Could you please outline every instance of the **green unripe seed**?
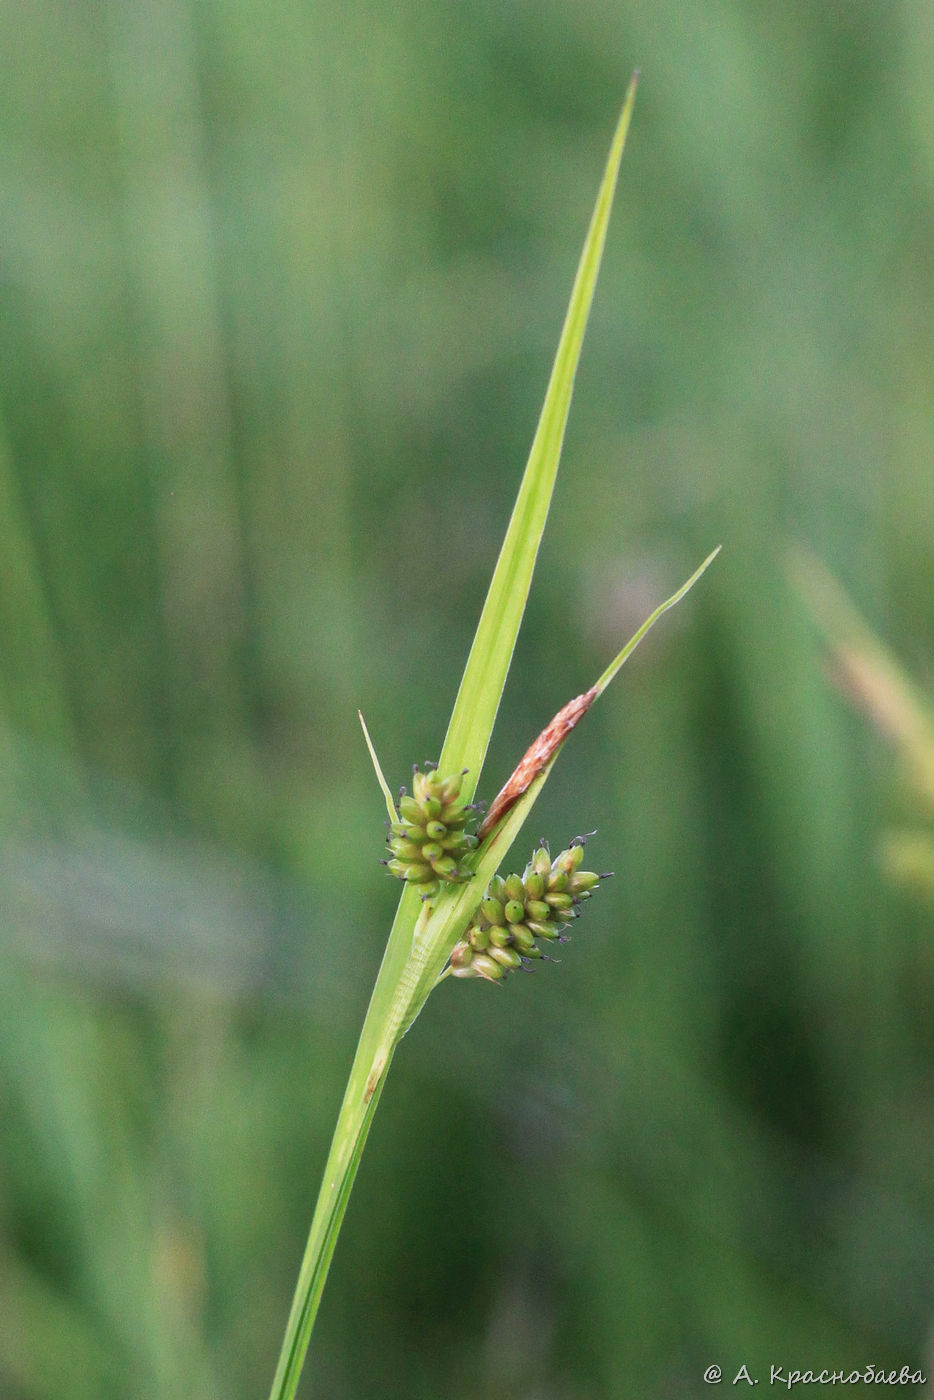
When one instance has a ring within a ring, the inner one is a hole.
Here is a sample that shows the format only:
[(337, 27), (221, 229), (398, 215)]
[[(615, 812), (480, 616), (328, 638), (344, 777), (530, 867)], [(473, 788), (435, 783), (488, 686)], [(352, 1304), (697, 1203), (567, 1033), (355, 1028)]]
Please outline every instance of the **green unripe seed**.
[(491, 947), (505, 947), (509, 945), (512, 939), (511, 931), (508, 928), (497, 925), (493, 925), (488, 930), (489, 943)]
[(555, 910), (566, 910), (573, 907), (573, 899), (571, 895), (565, 892), (549, 892), (545, 897), (545, 902)]
[(505, 969), (491, 955), (484, 953), (474, 955), (472, 966), (478, 975), (490, 981), (500, 981), (505, 974)]
[(492, 924), (502, 925), (505, 921), (504, 905), (497, 899), (489, 897), (481, 902), (480, 909), (485, 918)]
[(431, 780), (434, 776), (434, 772), (426, 773), (416, 771), (413, 776), (413, 784), (414, 800), (421, 805), (431, 796), (433, 785)]
[(513, 924), (521, 922), (525, 914), (525, 908), (522, 899), (512, 898), (506, 902), (504, 912), (507, 923)]
[(534, 852), (532, 860), (532, 865), (535, 872), (543, 877), (548, 875), (551, 869), (551, 860), (549, 851), (547, 846), (541, 846)]
[(545, 900), (539, 899), (527, 899), (525, 906), (526, 915), (531, 919), (546, 920), (550, 917), (551, 912), (549, 904)]
[(448, 834), (448, 829), (444, 822), (434, 819), (427, 822), (425, 828), (426, 834), (430, 840), (439, 842), (444, 840)]
[(451, 832), (441, 844), (447, 849), (470, 850), (475, 848), (478, 844), (477, 839), (474, 835), (457, 832)]
[(422, 857), (435, 865), (444, 854), (443, 849), (441, 844), (437, 842), (426, 842), (421, 849)]
[(532, 871), (532, 873), (527, 873), (524, 879), (524, 885), (527, 898), (534, 900), (540, 900), (545, 890), (545, 885), (543, 876), (536, 872)]
[(584, 849), (582, 845), (576, 845), (560, 853), (552, 864), (552, 870), (560, 870), (570, 875), (579, 868), (583, 859)]
[(400, 860), (407, 861), (417, 861), (421, 853), (421, 848), (418, 844), (399, 837), (393, 837), (390, 844), (394, 855)]
[(579, 871), (574, 874), (569, 883), (569, 888), (573, 893), (582, 897), (594, 889), (599, 883), (599, 876), (595, 872), (585, 871)]
[(540, 956), (536, 948), (534, 934), (531, 928), (522, 924), (515, 924), (510, 930), (515, 948), (524, 956)]
[(523, 902), (525, 893), (524, 886), (521, 877), (516, 874), (510, 874), (506, 880), (506, 893), (508, 899)]
[(441, 801), (434, 797), (430, 797), (423, 801), (422, 805), (425, 816), (431, 820), (437, 820), (442, 814), (443, 809)]
[(521, 956), (516, 950), (510, 947), (503, 947), (493, 946), (490, 950), (490, 956), (494, 959), (504, 968), (508, 970), (513, 970), (521, 965)]
[(506, 883), (504, 879), (497, 875), (490, 882), (488, 889), (488, 895), (497, 900), (504, 905), (508, 896), (506, 892)]
[(566, 890), (568, 885), (568, 875), (564, 872), (560, 871), (558, 872), (552, 872), (546, 883), (548, 892), (560, 892)]
[(473, 949), (479, 952), (487, 950), (490, 944), (489, 929), (481, 925), (471, 929), (468, 936), (470, 945)]

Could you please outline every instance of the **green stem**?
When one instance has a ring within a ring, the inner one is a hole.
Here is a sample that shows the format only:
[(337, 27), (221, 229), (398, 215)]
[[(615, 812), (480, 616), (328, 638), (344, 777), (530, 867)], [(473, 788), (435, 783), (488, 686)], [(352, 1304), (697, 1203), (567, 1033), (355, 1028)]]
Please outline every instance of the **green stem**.
[(361, 1035), (331, 1145), (286, 1328), (269, 1400), (290, 1400), (295, 1395), (326, 1278), (362, 1153), (394, 1049), (377, 994), (380, 990), (380, 979), (377, 983)]
[(392, 941), (383, 960), (363, 1026), (334, 1134), (296, 1286), (269, 1400), (292, 1400), (297, 1388), (327, 1274), (367, 1136), (396, 1045), (419, 1012), (437, 976), (438, 964), (447, 958), (434, 944), (418, 936), (429, 916), (430, 906), (425, 905), (418, 921), (409, 957), (400, 973), (391, 955)]
[(346, 1097), (334, 1136), (305, 1252), (270, 1395), (272, 1400), (290, 1400), (295, 1395), (330, 1263), (371, 1122), (384, 1080), (383, 1075), (362, 1111), (359, 1104)]

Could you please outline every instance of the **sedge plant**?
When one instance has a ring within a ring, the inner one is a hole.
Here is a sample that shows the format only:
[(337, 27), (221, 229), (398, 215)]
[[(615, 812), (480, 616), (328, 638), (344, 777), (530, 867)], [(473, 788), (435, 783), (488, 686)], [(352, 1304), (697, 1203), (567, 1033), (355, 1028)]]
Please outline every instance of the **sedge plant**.
[(657, 607), (590, 688), (567, 703), (532, 744), (474, 832), (477, 809), (473, 799), (511, 661), (552, 496), (576, 372), (602, 254), (618, 173), (631, 118), (638, 75), (634, 75), (617, 125), (582, 252), (536, 433), (464, 672), (438, 762), (414, 773), (412, 792), (393, 799), (364, 723), (364, 733), (389, 816), (387, 868), (405, 883), (363, 1025), (329, 1153), (269, 1399), (290, 1400), (296, 1392), (327, 1273), (367, 1136), (397, 1047), (434, 989), (448, 977), (499, 983), (515, 968), (538, 957), (580, 911), (603, 877), (582, 869), (583, 837), (553, 858), (542, 844), (521, 873), (498, 874), (572, 729), (606, 688), (656, 620), (682, 598), (711, 562), (716, 549), (676, 592)]

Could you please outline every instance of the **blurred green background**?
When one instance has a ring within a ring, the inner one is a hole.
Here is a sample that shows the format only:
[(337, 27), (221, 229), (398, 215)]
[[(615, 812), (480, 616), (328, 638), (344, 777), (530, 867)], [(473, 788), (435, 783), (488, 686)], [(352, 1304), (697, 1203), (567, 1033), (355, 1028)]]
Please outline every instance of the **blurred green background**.
[(591, 907), (561, 963), (503, 987), (446, 983), (398, 1054), (337, 1251), (301, 1393), (340, 1400), (578, 1400), (709, 1395), (702, 1372), (886, 1365), (934, 1368), (934, 948), (930, 912), (885, 884), (875, 856), (881, 824), (905, 800), (884, 744), (827, 681), (824, 647), (784, 569), (788, 547), (804, 544), (829, 566), (922, 686), (934, 682), (934, 12), (928, 0), (488, 3), (13, 0), (1, 30), (0, 133), (0, 1393), (4, 1400), (243, 1400), (267, 1394), (333, 1121), (398, 891), (378, 865), (385, 815), (354, 713), (361, 706), (393, 786), (438, 749), (532, 433), (602, 164), (631, 67), (644, 73), (551, 520), (480, 793), (489, 799), (554, 710), (591, 683), (636, 623), (719, 542), (724, 553), (690, 598), (655, 632), (565, 750), (522, 846), (600, 828), (588, 852), (618, 877)]

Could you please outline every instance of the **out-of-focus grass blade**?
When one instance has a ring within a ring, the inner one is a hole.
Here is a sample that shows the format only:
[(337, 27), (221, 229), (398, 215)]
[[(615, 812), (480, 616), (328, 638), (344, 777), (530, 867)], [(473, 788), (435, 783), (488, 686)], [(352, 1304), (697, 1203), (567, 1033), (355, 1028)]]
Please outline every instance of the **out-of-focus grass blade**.
[[(902, 777), (911, 787), (918, 809), (919, 824), (929, 821), (934, 811), (934, 716), (929, 697), (921, 691), (890, 650), (864, 620), (837, 579), (817, 557), (802, 547), (791, 553), (787, 571), (825, 637), (833, 659), (833, 678), (851, 703), (862, 711), (898, 752)], [(934, 897), (934, 840), (923, 824), (916, 829), (893, 829), (883, 832), (878, 841), (878, 856), (883, 873), (893, 883), (930, 903)]]
[(24, 507), (2, 420), (0, 420), (0, 518), (4, 525), (4, 546), (0, 559), (0, 625), (4, 639), (4, 669), (12, 677), (17, 678), (16, 700), (11, 709), (8, 697), (4, 707), (12, 723), (24, 718), (29, 729), (71, 749), (78, 748), (69, 702), (63, 660), (46, 597), (40, 560)]
[(863, 619), (836, 578), (812, 553), (800, 547), (791, 554), (788, 566), (790, 576), (830, 646), (836, 666), (837, 678), (852, 702), (867, 714), (879, 731), (896, 744), (903, 757), (906, 773), (929, 811), (934, 811), (934, 712), (927, 697), (921, 693), (900, 663)]
[(18, 1261), (12, 1250), (5, 1256), (0, 1291), (0, 1371), (9, 1385), (23, 1395), (68, 1395), (73, 1400), (92, 1400), (120, 1385), (120, 1366), (96, 1330), (94, 1324), (71, 1300), (55, 1291), (40, 1275)]
[(508, 672), (525, 605), (553, 491), (578, 363), (604, 246), (617, 177), (632, 114), (638, 74), (633, 75), (611, 147), (580, 261), (542, 411), (517, 499), (483, 609), (442, 750), (441, 767), (446, 773), (468, 768), (467, 784), (471, 793), (475, 791)]

